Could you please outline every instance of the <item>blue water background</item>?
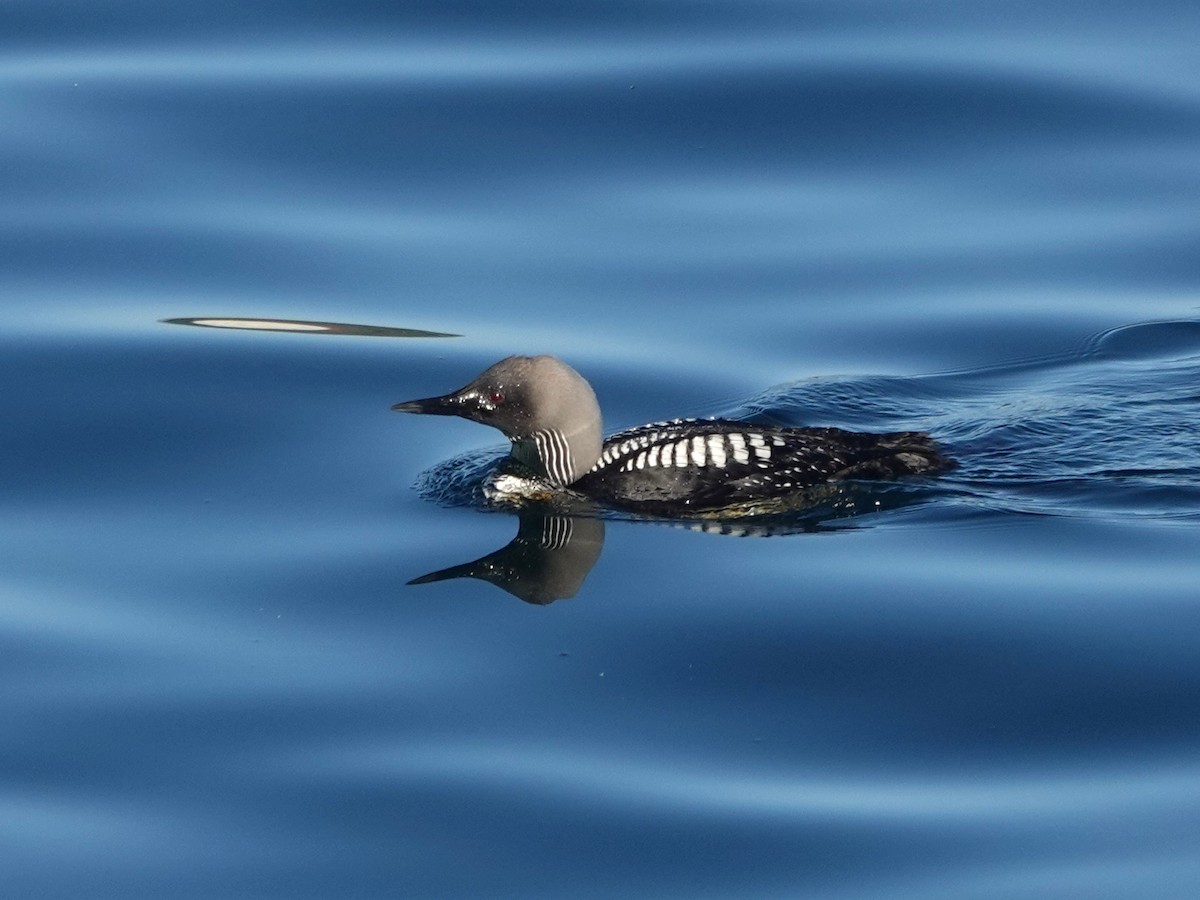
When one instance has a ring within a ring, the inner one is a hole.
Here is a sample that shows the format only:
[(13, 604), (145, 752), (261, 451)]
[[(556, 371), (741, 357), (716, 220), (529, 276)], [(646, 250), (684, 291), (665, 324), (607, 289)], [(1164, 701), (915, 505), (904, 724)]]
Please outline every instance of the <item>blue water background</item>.
[[(11, 0), (0, 8), (0, 419), (0, 699), (0, 849), (7, 895), (17, 897), (1192, 897), (1200, 895), (1200, 448), (1200, 8), (1193, 3), (799, 2), (169, 4)], [(535, 607), (477, 579), (407, 587), (408, 579), (497, 550), (517, 533), (515, 517), (426, 502), (414, 487), (420, 474), (463, 451), (503, 443), (477, 424), (390, 414), (390, 402), (445, 392), (510, 352), (556, 352), (594, 382), (610, 429), (668, 416), (733, 414), (789, 423), (932, 430), (963, 465), (936, 485), (902, 486), (874, 513), (834, 516), (801, 535), (733, 538), (662, 525), (608, 520), (601, 557), (573, 598)], [(453, 332), (461, 338), (419, 339), (216, 331), (161, 323), (183, 315), (308, 319)]]

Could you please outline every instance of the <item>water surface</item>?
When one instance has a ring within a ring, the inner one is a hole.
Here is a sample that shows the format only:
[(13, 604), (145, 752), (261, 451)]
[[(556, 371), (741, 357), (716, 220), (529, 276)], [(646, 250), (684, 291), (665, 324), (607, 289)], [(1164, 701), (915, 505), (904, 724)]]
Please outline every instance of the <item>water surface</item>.
[[(6, 881), (13, 896), (309, 897), (444, 896), (1191, 897), (1200, 891), (1196, 538), (1200, 361), (1200, 99), (1193, 4), (576, 4), (293, 4), (284, 9), (17, 1), (0, 12), (0, 290), (3, 294), (0, 591), (4, 684), (0, 784)], [(553, 351), (594, 383), (610, 429), (677, 415), (731, 415), (782, 423), (932, 430), (962, 465), (937, 483), (893, 485), (774, 537), (736, 537), (612, 517), (571, 598), (533, 605), (476, 578), (408, 586), (409, 579), (494, 553), (518, 535), (517, 517), (423, 498), (419, 477), (462, 453), (503, 453), (500, 435), (469, 423), (392, 415), (390, 403), (453, 389), (505, 354)], [(164, 324), (182, 317), (334, 322), (460, 337), (236, 331)]]

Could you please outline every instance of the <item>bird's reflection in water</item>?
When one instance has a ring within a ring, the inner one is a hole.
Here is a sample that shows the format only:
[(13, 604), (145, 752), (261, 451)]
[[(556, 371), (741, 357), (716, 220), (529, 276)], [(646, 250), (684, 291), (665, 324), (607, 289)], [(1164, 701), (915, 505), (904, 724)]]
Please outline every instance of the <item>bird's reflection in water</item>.
[[(540, 605), (575, 596), (598, 559), (604, 544), (605, 526), (593, 504), (565, 504), (553, 506), (535, 504), (518, 508), (519, 532), (508, 545), (475, 561), (439, 570), (411, 580), (410, 585), (467, 577), (488, 581), (526, 602)], [(919, 506), (938, 494), (931, 488), (917, 489), (910, 485), (847, 482), (813, 488), (796, 498), (790, 507), (770, 510), (761, 507), (762, 515), (733, 518), (717, 515), (689, 519), (627, 518), (625, 524), (665, 524), (707, 534), (747, 538), (771, 537), (856, 530), (884, 512)]]
[(408, 584), (420, 584), (457, 578), (470, 577), (487, 581), (528, 603), (542, 605), (573, 596), (579, 589), (600, 555), (604, 541), (604, 522), (599, 518), (578, 517), (527, 509), (520, 512), (518, 534), (507, 546), (474, 561), (436, 571), (412, 580)]

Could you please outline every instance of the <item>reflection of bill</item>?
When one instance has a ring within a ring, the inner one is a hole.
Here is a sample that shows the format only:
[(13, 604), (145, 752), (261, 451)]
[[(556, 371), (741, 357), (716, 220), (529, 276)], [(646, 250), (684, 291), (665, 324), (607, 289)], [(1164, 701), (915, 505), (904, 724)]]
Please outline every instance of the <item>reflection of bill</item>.
[(346, 323), (229, 317), (212, 317), (204, 318), (186, 317), (161, 320), (167, 324), (188, 325), (201, 327), (225, 329), (301, 333), (412, 338), (434, 338), (457, 337), (461, 335), (420, 330)]
[(408, 584), (421, 584), (457, 578), (469, 577), (488, 581), (526, 602), (541, 605), (574, 596), (599, 557), (604, 543), (604, 523), (601, 519), (550, 514), (531, 509), (521, 512), (518, 534), (508, 545), (475, 561), (436, 571), (412, 580)]

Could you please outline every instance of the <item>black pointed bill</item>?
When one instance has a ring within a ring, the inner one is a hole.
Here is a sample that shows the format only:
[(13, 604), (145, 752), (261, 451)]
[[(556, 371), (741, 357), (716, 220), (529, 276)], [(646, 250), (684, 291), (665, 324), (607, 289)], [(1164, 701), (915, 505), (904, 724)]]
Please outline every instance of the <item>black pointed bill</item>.
[(396, 411), (431, 415), (456, 416), (481, 422), (481, 417), (494, 410), (496, 405), (471, 385), (455, 392), (443, 396), (397, 403), (392, 406), (391, 410)]
[(389, 408), (393, 411), (435, 415), (464, 415), (463, 398), (458, 394), (450, 394), (445, 396), (408, 401), (394, 404)]

